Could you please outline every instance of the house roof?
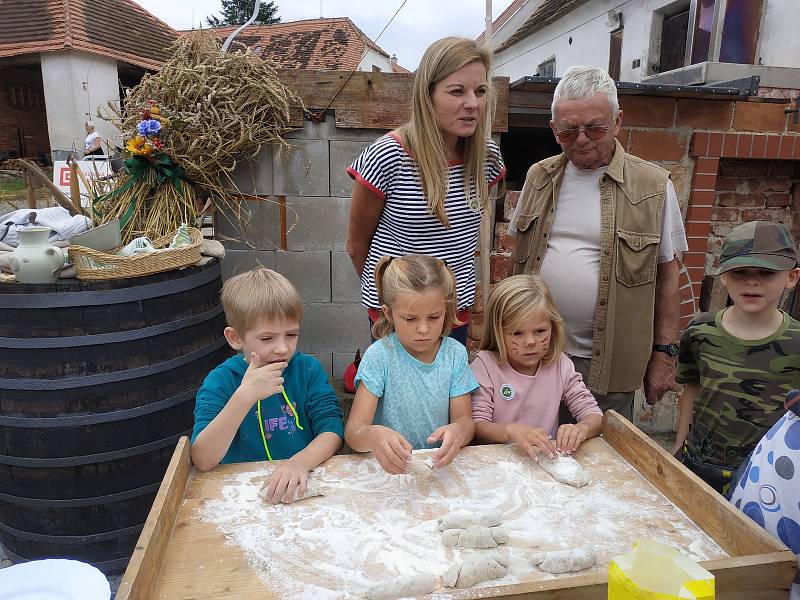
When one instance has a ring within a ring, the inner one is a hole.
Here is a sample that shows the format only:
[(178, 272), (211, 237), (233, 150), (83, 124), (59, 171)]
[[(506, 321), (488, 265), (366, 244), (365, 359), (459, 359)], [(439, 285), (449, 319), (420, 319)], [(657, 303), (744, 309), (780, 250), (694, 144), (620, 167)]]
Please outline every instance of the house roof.
[(590, 0), (544, 0), (541, 4), (521, 27), (506, 40), (495, 49), (495, 52), (501, 52), (521, 41), (529, 36), (561, 18), (575, 9), (587, 3)]
[(2, 16), (0, 23), (0, 57), (9, 57), (25, 54), (71, 50), (87, 52), (148, 69), (157, 70), (169, 57), (168, 49), (178, 36), (176, 31), (131, 0), (2, 0)]
[[(492, 22), (492, 34), (496, 33), (502, 27), (508, 22), (511, 18), (528, 0), (515, 0)], [(485, 30), (476, 39), (476, 44), (481, 47), (485, 41)]]
[[(260, 56), (271, 60), (286, 68), (317, 70), (352, 70), (358, 68), (366, 46), (389, 59), (389, 54), (372, 41), (348, 17), (337, 17), (285, 22), (268, 25), (250, 25), (237, 36), (234, 41), (243, 43)], [(223, 39), (227, 38), (237, 27), (221, 27), (208, 30)]]

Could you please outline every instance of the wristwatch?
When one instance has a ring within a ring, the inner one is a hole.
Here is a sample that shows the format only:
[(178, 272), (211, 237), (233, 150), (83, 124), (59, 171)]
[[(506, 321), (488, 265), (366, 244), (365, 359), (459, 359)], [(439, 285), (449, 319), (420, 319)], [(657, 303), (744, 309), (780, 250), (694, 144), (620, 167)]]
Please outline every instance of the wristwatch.
[(678, 356), (679, 352), (679, 348), (678, 344), (674, 343), (668, 344), (653, 344), (652, 349), (655, 351), (662, 352), (672, 357)]

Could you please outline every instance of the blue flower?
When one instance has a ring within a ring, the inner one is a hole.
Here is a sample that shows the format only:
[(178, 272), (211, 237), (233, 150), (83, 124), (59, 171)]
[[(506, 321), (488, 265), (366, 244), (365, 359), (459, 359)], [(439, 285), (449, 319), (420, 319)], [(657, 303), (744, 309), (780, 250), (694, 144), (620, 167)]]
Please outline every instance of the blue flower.
[(137, 127), (137, 130), (139, 134), (144, 136), (157, 134), (161, 128), (161, 124), (158, 120), (152, 119), (147, 120), (140, 121)]

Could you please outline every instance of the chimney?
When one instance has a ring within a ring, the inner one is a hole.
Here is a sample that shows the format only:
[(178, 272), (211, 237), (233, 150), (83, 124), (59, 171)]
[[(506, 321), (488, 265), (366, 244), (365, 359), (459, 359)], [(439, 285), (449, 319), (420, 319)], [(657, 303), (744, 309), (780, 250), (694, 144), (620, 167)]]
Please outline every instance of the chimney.
[(394, 65), (396, 65), (398, 60), (396, 54), (392, 54), (390, 58), (391, 63)]

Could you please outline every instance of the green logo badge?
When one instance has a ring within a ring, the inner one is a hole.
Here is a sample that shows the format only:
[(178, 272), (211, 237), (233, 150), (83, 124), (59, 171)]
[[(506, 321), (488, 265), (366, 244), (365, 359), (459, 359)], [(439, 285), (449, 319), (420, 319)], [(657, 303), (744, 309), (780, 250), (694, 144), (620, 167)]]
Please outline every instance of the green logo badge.
[(511, 401), (515, 396), (515, 391), (512, 385), (508, 384), (502, 384), (500, 387), (500, 395), (506, 400)]

